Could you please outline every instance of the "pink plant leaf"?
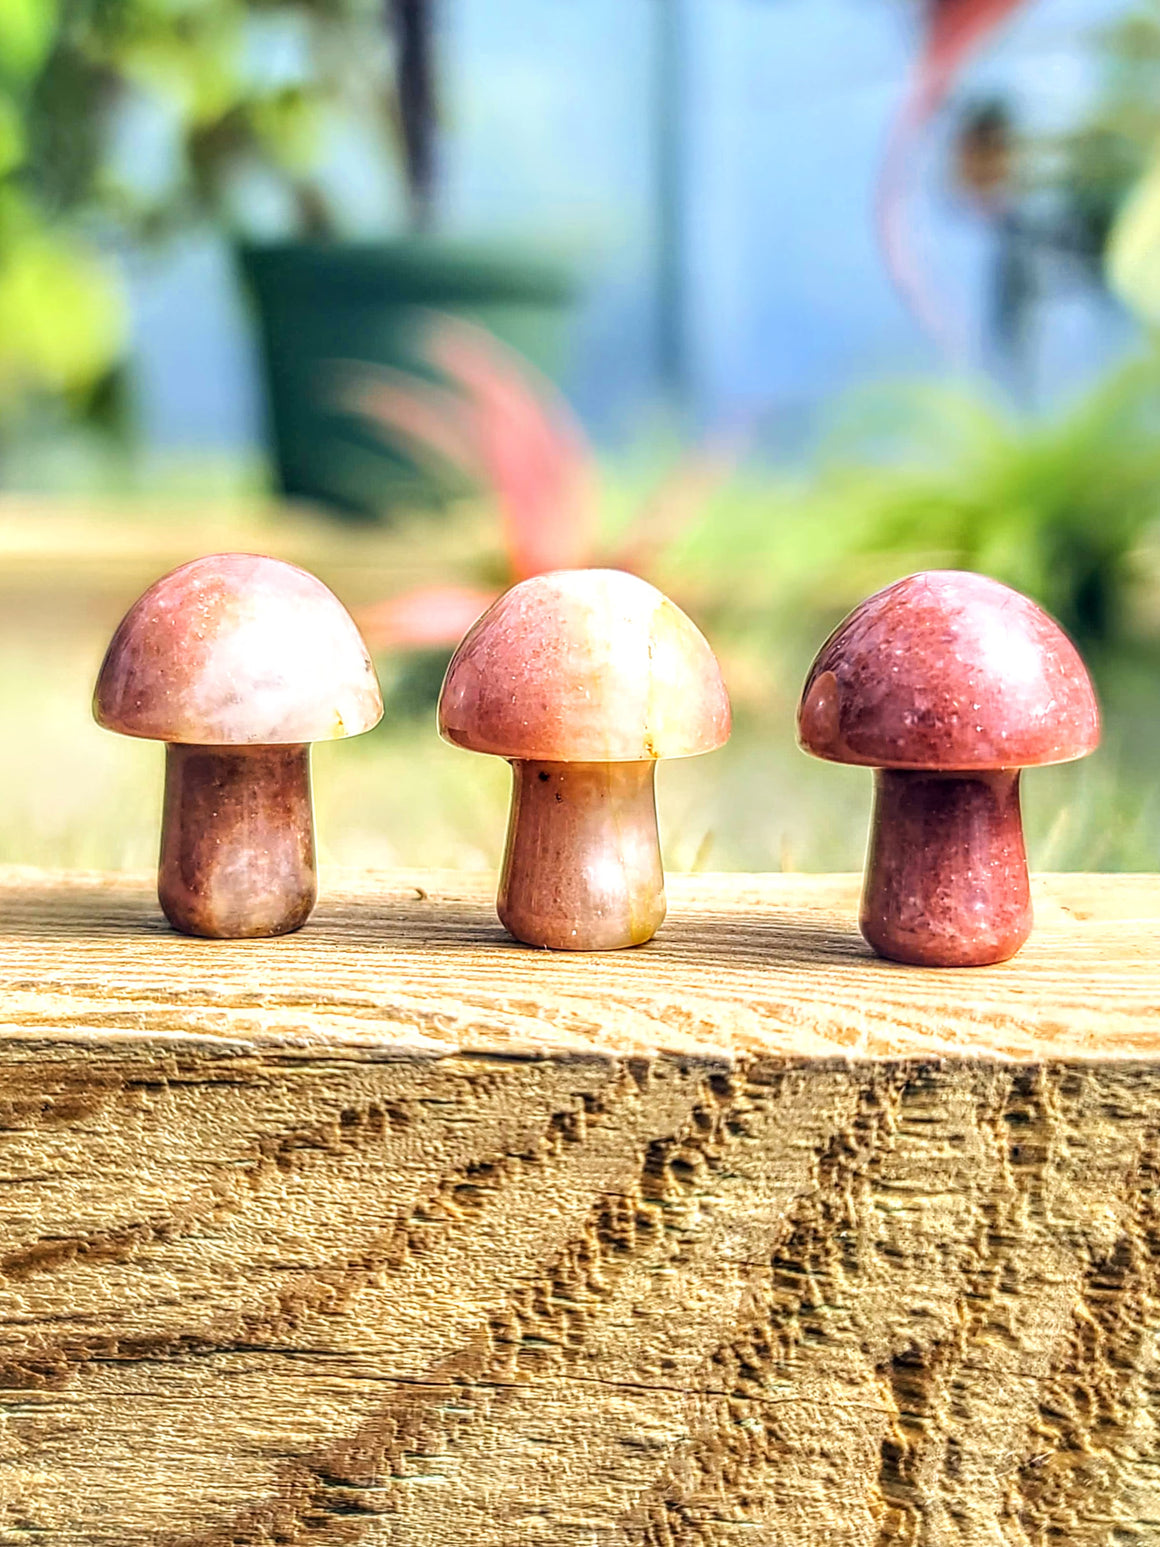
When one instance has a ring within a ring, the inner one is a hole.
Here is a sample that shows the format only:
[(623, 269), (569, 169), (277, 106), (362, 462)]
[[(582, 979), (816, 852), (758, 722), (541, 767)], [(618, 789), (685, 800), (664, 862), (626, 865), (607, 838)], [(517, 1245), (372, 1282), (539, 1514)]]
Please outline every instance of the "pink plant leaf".
[(487, 470), (481, 458), (471, 408), (458, 393), (421, 377), (386, 367), (350, 365), (338, 394), (340, 406), (368, 420), (379, 434), (429, 464), (449, 466), (477, 483), (486, 482)]
[(912, 92), (927, 117), (934, 113), (946, 98), (957, 74), (969, 56), (995, 28), (1019, 7), (1025, 0), (929, 0), (928, 20), (924, 46)]
[(876, 224), (886, 265), (899, 292), (924, 328), (952, 354), (961, 352), (962, 340), (929, 285), (914, 251), (906, 213), (914, 154), (927, 124), (944, 103), (960, 69), (985, 40), (1025, 0), (925, 0), (926, 19), (923, 40), (906, 93), (890, 129), (876, 194)]
[(496, 597), (496, 592), (456, 585), (435, 585), (417, 588), (373, 604), (359, 612), (356, 619), (369, 648), (376, 653), (404, 649), (453, 647)]
[(593, 459), (581, 428), (555, 389), (524, 360), (483, 329), (458, 318), (438, 316), (429, 327), (426, 347), (430, 361), (460, 389), (472, 410), (476, 445), (501, 511), (506, 549), (514, 579), (555, 569), (579, 566), (591, 562), (595, 534), (596, 480)]

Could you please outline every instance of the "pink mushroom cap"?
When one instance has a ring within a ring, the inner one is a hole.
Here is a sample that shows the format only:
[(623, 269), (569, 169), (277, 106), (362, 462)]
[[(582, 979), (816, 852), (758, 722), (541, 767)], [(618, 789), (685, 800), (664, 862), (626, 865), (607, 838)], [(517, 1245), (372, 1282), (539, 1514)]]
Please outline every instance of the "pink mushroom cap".
[(440, 733), (455, 745), (512, 759), (554, 762), (624, 762), (687, 756), (712, 750), (729, 738), (730, 705), (718, 664), (708, 642), (687, 616), (650, 583), (616, 570), (569, 570), (535, 576), (514, 586), (489, 608), (462, 640), (448, 668), (439, 704)]
[(798, 712), (799, 741), (806, 751), (827, 760), (883, 768), (946, 770), (998, 770), (1052, 764), (1084, 756), (1099, 744), (1100, 716), (1090, 677), (1075, 647), (1056, 622), (1029, 598), (990, 578), (964, 571), (927, 571), (907, 577), (868, 598), (844, 620), (821, 648), (808, 674)]
[(138, 599), (117, 628), (101, 666), (94, 697), (94, 715), (101, 725), (123, 734), (167, 742), (206, 745), (278, 745), (335, 739), (369, 730), (382, 716), (382, 698), (368, 651), (351, 616), (321, 580), (290, 564), (264, 556), (229, 553), (193, 560), (161, 578)]

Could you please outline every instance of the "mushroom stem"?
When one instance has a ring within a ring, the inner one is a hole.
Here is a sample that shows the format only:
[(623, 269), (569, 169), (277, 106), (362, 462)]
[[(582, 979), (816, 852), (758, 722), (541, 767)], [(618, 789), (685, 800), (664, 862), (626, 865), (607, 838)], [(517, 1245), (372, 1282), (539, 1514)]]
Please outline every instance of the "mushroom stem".
[(656, 819), (653, 761), (594, 763), (513, 760), (513, 791), (507, 843), (497, 905), (500, 920), (514, 937), (528, 944), (556, 949), (607, 950), (639, 945), (651, 939), (665, 917), (664, 881)]
[(216, 746), (169, 744), (168, 749), (158, 885), (158, 898), (169, 922), (181, 933), (218, 938), (266, 937), (295, 931), (307, 920), (316, 899), (316, 884), (308, 745)]
[(924, 966), (979, 966), (1005, 961), (1019, 949), (1031, 930), (1032, 915), (1019, 800), (1019, 771), (946, 772), (877, 769), (875, 799), (861, 917), (862, 933), (877, 953), (897, 961)]

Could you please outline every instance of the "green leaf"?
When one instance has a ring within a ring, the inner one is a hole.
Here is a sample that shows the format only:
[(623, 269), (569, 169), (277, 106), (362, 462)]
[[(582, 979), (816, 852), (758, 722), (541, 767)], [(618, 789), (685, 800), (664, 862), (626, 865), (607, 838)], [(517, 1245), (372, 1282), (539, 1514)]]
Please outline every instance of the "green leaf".
[(0, 402), (35, 389), (62, 391), (85, 388), (95, 381), (116, 361), (125, 341), (125, 309), (118, 285), (104, 264), (84, 245), (64, 237), (34, 230), (13, 244), (0, 261)]
[(21, 165), (25, 154), (25, 142), (22, 118), (15, 104), (10, 97), (0, 93), (0, 179)]
[(50, 50), (56, 31), (58, 16), (55, 0), (0, 0), (0, 75), (16, 81), (27, 81), (36, 74)]
[(1106, 273), (1111, 288), (1129, 307), (1150, 324), (1160, 325), (1160, 154), (1159, 152), (1122, 207), (1113, 225), (1106, 253)]

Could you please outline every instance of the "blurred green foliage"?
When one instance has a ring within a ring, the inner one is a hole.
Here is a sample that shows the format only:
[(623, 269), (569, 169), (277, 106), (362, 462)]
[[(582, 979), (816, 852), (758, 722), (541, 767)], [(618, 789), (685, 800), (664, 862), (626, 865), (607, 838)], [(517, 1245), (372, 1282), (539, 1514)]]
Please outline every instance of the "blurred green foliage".
[(1120, 367), (1071, 409), (1045, 419), (1024, 418), (971, 390), (927, 384), (884, 391), (851, 407), (830, 446), (827, 485), (861, 527), (868, 550), (901, 553), (988, 573), (1034, 596), (1058, 618), (1085, 650), (1097, 652), (1123, 644), (1132, 628), (1142, 581), (1140, 550), (1160, 514), (1160, 356), (1151, 352)]
[(0, 418), (37, 392), (63, 393), (80, 406), (108, 401), (103, 386), (124, 345), (126, 322), (122, 296), (101, 250), (124, 234), (147, 241), (210, 217), (245, 236), (329, 235), (341, 227), (344, 214), (328, 188), (323, 165), (337, 138), (365, 145), (369, 164), (381, 167), (397, 137), (386, 26), (377, 0), (0, 0)]
[(1107, 248), (1107, 274), (1112, 288), (1148, 325), (1160, 327), (1160, 0), (1150, 0), (1146, 8), (1129, 17), (1109, 34), (1110, 57), (1113, 67), (1107, 92), (1091, 127), (1091, 137), (1117, 143), (1123, 170), (1119, 180), (1108, 180), (1107, 199), (1111, 202)]
[(113, 276), (90, 243), (73, 226), (53, 221), (32, 175), (34, 102), (37, 88), (53, 49), (61, 19), (51, 0), (0, 0), (0, 415), (39, 388), (66, 394), (84, 394), (102, 376), (118, 353), (124, 336), (124, 312)]
[(30, 88), (23, 103), (27, 172), (50, 211), (97, 210), (139, 236), (155, 236), (207, 215), (244, 234), (291, 236), (331, 233), (343, 218), (321, 169), (334, 136), (360, 139), (378, 156), (397, 142), (389, 40), (379, 0), (59, 0), (59, 14), (39, 0), (0, 0), (16, 13), (31, 5), (54, 20), (28, 49)]
[(1154, 327), (1160, 326), (1160, 155), (1157, 155), (1151, 167), (1137, 185), (1116, 218), (1109, 240), (1106, 264), (1108, 280), (1113, 290), (1147, 323)]
[(1157, 539), (1160, 535), (1160, 353), (1149, 352), (1127, 362), (1066, 411), (1042, 417), (1021, 414), (976, 387), (925, 382), (876, 384), (841, 404), (811, 470), (795, 479), (742, 475), (667, 552), (657, 580), (724, 636), (743, 642), (758, 682), (758, 655), (776, 653), (784, 617), (813, 619), (819, 631), (831, 625), (870, 590), (921, 567), (961, 567), (989, 574), (1035, 597), (1063, 623), (1099, 671), (1116, 669), (1113, 659), (1151, 648), (1156, 629)]

